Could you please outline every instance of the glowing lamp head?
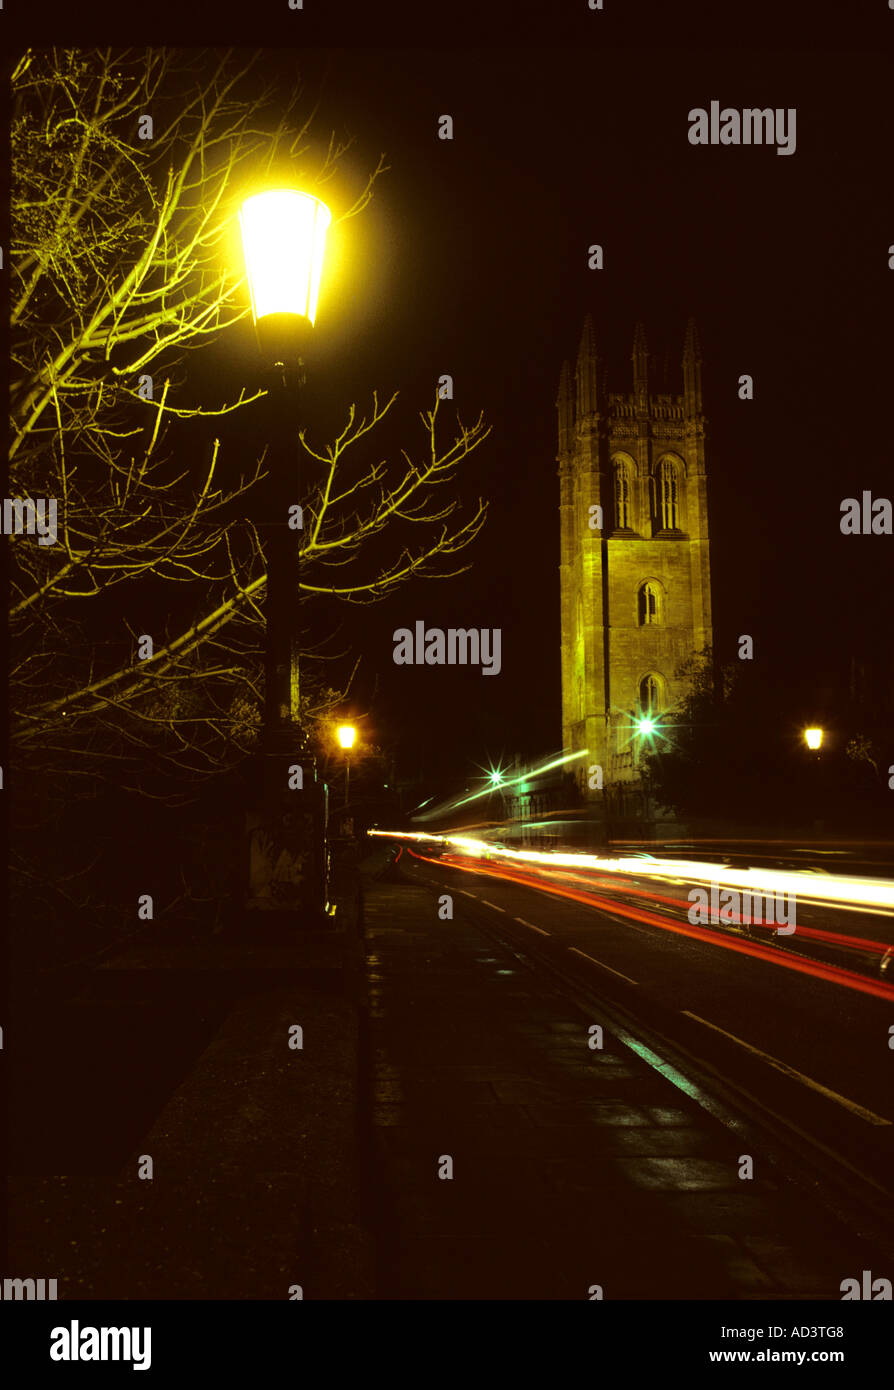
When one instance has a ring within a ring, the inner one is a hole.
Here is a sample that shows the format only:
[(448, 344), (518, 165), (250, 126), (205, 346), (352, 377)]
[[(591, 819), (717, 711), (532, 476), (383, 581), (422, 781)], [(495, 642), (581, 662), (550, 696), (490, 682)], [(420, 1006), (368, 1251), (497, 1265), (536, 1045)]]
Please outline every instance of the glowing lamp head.
[(255, 322), (274, 314), (299, 315), (314, 323), (321, 276), (326, 234), (331, 218), (329, 210), (318, 198), (297, 191), (280, 189), (252, 195), (243, 203), (239, 214), (243, 248)]
[(638, 732), (642, 735), (650, 735), (655, 731), (656, 725), (654, 720), (649, 716), (643, 716), (636, 720), (636, 727)]
[(804, 737), (807, 747), (812, 750), (819, 750), (822, 744), (824, 731), (821, 728), (815, 727), (804, 729)]
[(351, 749), (354, 744), (356, 736), (356, 730), (354, 726), (344, 725), (337, 728), (337, 736), (340, 746), (347, 750)]
[(489, 774), (490, 784), (495, 787), (502, 785), (503, 781), (503, 775), (501, 769), (492, 769)]

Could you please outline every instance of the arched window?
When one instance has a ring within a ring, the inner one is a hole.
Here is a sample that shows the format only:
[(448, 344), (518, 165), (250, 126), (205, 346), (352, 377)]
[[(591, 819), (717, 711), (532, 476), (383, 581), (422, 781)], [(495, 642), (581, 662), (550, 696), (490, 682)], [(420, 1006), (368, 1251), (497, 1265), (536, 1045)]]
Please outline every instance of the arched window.
[(640, 707), (643, 715), (651, 717), (661, 712), (662, 704), (662, 681), (658, 675), (650, 673), (642, 678), (639, 688), (639, 695)]
[(661, 622), (660, 600), (658, 585), (651, 581), (647, 581), (640, 586), (638, 593), (638, 617), (639, 625), (646, 625), (657, 624)]
[(631, 494), (630, 471), (629, 465), (621, 460), (616, 460), (613, 467), (614, 479), (614, 521), (615, 529), (631, 529)]
[(679, 530), (678, 485), (678, 475), (676, 467), (672, 459), (661, 459), (656, 482), (656, 516), (661, 530)]

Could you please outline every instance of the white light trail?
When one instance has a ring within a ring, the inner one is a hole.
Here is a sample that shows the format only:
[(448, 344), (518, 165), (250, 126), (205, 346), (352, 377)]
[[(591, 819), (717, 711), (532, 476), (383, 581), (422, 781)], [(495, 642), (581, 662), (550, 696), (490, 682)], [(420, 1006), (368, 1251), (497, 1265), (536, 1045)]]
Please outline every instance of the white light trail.
[(489, 775), (485, 785), (478, 791), (437, 805), (423, 815), (414, 814), (412, 818), (416, 821), (425, 821), (438, 817), (444, 817), (466, 804), (493, 793), (495, 789), (505, 792), (515, 786), (532, 780), (546, 772), (551, 771), (568, 763), (586, 757), (589, 751), (585, 749), (564, 754), (541, 765), (529, 768), (516, 777), (502, 780), (496, 785)]
[(793, 894), (798, 901), (875, 911), (894, 911), (894, 884), (893, 880), (817, 873), (808, 870), (780, 871), (764, 868), (736, 869), (703, 861), (635, 857), (631, 856), (610, 858), (592, 854), (518, 850), (466, 836), (428, 834), (424, 832), (390, 831), (369, 831), (373, 835), (434, 842), (451, 847), (472, 858), (484, 858), (508, 864), (530, 864), (625, 875), (634, 877), (710, 885), (760, 893)]

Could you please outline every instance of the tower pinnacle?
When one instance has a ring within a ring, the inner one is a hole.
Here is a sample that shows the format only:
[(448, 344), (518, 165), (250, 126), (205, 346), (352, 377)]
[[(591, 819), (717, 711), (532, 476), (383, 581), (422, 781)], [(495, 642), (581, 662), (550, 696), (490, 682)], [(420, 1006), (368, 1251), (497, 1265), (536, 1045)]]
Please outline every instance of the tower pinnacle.
[(684, 342), (683, 359), (684, 406), (686, 415), (691, 417), (702, 413), (701, 363), (702, 359), (699, 338), (694, 319), (690, 316), (688, 320)]
[(572, 373), (570, 362), (566, 359), (563, 363), (560, 374), (556, 404), (558, 412), (558, 443), (560, 457), (570, 453), (574, 446), (574, 399)]
[(598, 409), (598, 388), (597, 373), (598, 369), (594, 327), (591, 315), (587, 314), (584, 321), (577, 361), (576, 377), (577, 387), (577, 414), (581, 420), (596, 413)]
[(636, 398), (638, 406), (645, 410), (647, 406), (648, 394), (648, 368), (649, 356), (644, 326), (639, 320), (635, 325), (634, 341), (632, 354), (634, 394)]

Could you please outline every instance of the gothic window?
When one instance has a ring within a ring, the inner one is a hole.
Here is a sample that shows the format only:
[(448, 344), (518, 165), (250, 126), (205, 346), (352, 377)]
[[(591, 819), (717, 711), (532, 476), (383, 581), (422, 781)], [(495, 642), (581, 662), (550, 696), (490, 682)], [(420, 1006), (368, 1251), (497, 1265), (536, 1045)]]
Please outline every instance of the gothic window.
[(661, 529), (666, 531), (679, 529), (678, 489), (678, 476), (676, 467), (670, 459), (663, 459), (659, 465), (656, 490), (657, 516)]
[(627, 464), (617, 460), (614, 465), (614, 515), (615, 529), (631, 529), (631, 502), (630, 471)]
[(661, 677), (649, 672), (640, 682), (639, 691), (640, 708), (644, 715), (651, 716), (660, 712), (662, 704)]
[(648, 625), (657, 624), (661, 621), (659, 589), (656, 583), (648, 581), (641, 585), (638, 594), (638, 617), (639, 625)]

